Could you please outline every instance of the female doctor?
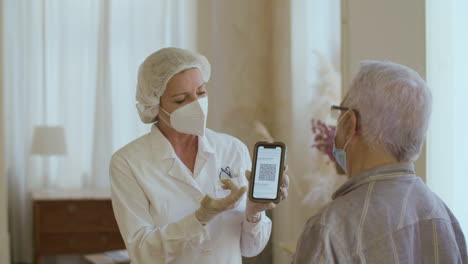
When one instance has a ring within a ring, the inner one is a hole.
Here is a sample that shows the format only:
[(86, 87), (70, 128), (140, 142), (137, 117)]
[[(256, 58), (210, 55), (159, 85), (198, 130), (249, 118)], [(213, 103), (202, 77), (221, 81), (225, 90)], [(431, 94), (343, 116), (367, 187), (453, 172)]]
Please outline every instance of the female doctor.
[[(248, 182), (245, 176), (251, 167), (249, 152), (242, 142), (231, 136), (215, 132), (206, 128), (208, 99), (205, 85), (210, 76), (210, 65), (205, 57), (187, 50), (172, 48), (164, 48), (150, 55), (139, 68), (137, 91), (137, 107), (141, 120), (146, 123), (154, 123), (150, 132), (125, 146), (113, 155), (110, 166), (111, 191), (113, 207), (120, 231), (127, 247), (132, 263), (242, 263), (241, 255), (249, 257), (259, 254), (268, 242), (271, 231), (271, 221), (263, 211), (273, 208), (274, 204), (251, 203), (245, 196)], [(287, 198), (288, 176), (285, 175), (281, 190), (282, 199)]]

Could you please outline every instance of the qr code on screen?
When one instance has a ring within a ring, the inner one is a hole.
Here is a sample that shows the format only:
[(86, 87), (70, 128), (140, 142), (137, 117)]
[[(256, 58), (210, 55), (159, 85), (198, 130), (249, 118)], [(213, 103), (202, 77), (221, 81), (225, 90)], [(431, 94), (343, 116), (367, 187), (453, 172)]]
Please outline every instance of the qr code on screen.
[(274, 164), (260, 164), (259, 176), (259, 180), (266, 181), (274, 181), (275, 179), (276, 169), (276, 165)]

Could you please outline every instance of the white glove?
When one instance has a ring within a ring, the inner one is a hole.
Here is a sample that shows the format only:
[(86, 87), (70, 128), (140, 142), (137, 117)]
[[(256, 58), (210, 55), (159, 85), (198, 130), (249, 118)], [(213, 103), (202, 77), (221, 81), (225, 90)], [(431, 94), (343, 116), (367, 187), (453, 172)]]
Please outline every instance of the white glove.
[(239, 188), (229, 179), (221, 179), (223, 189), (227, 189), (231, 190), (231, 194), (226, 197), (221, 199), (215, 199), (206, 194), (204, 198), (201, 202), (200, 207), (195, 213), (196, 217), (202, 225), (205, 225), (218, 214), (236, 207), (240, 201), (242, 197), (247, 190), (247, 185)]

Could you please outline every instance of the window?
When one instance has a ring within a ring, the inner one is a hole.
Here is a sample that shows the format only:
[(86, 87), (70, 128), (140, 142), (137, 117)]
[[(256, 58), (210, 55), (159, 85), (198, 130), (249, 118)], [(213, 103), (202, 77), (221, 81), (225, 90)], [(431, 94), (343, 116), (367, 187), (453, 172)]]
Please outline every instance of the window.
[(428, 135), (427, 168), (427, 182), (431, 189), (442, 198), (458, 219), (465, 234), (468, 234), (468, 211), (466, 203), (466, 189), (468, 185), (468, 112), (466, 105), (468, 98), (468, 45), (468, 36), (465, 31), (468, 26), (468, 17), (465, 13), (468, 8), (468, 0), (449, 0), (445, 1), (427, 0), (426, 5), (427, 13), (426, 17), (427, 63), (427, 80), (433, 95), (433, 110)]

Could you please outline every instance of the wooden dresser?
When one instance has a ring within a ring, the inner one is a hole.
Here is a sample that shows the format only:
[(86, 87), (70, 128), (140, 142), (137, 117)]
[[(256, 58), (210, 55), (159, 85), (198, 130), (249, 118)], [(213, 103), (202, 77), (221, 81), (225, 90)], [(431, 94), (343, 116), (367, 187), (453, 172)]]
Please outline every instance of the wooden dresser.
[(55, 190), (47, 191), (39, 190), (32, 193), (34, 212), (34, 233), (35, 263), (41, 263), (41, 256), (48, 255), (88, 254), (120, 249), (126, 249), (121, 236), (113, 213), (109, 191), (103, 190)]

